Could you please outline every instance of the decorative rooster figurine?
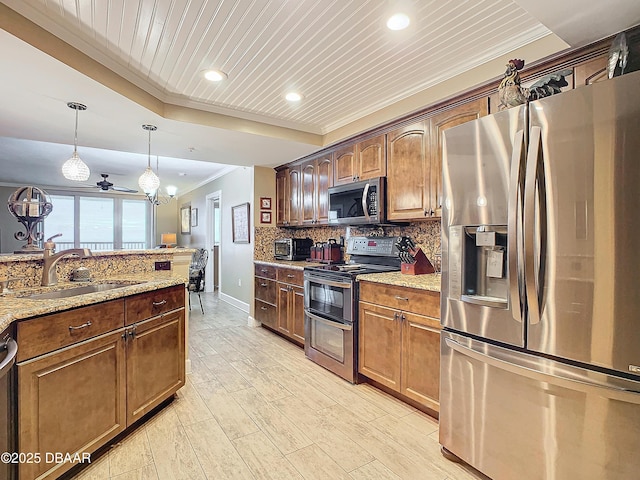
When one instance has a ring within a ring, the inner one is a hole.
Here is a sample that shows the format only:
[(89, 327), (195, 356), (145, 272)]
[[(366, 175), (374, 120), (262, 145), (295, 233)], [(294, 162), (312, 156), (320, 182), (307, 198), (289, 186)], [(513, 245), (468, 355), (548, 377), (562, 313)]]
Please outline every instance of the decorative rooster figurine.
[(524, 60), (518, 59), (511, 59), (506, 66), (507, 68), (504, 74), (504, 76), (498, 88), (498, 93), (500, 101), (500, 105), (499, 107), (501, 110), (523, 104), (528, 100), (528, 91), (522, 88), (519, 72), (524, 66)]
[(561, 93), (563, 87), (569, 86), (565, 78), (572, 74), (572, 69), (567, 69), (547, 75), (535, 83), (529, 88), (522, 87), (519, 72), (524, 66), (524, 60), (518, 59), (514, 59), (509, 61), (503, 78), (498, 88), (498, 93), (500, 101), (499, 109), (501, 110), (523, 104), (527, 102), (546, 97), (557, 93)]

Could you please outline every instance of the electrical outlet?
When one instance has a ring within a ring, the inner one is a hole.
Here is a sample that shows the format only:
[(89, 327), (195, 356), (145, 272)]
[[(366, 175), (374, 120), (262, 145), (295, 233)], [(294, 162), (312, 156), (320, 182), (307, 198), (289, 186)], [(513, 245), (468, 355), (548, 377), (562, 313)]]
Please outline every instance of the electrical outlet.
[(169, 261), (156, 261), (155, 264), (155, 271), (166, 271), (171, 270), (171, 262)]
[(242, 282), (240, 278), (238, 280), (238, 286), (240, 287), (242, 286)]

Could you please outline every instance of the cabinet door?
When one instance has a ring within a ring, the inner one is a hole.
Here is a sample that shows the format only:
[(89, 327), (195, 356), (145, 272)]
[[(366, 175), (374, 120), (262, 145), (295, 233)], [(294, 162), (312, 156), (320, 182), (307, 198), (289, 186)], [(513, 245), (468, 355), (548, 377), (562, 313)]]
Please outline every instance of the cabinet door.
[(255, 319), (261, 322), (261, 324), (269, 327), (273, 329), (277, 329), (277, 310), (276, 306), (262, 301), (255, 298), (255, 311), (254, 315)]
[(430, 169), (430, 205), (429, 212), (430, 216), (440, 218), (442, 211), (442, 172), (443, 150), (442, 146), (443, 138), (442, 132), (447, 129), (487, 115), (488, 113), (488, 98), (481, 98), (475, 101), (464, 104), (436, 115), (430, 119), (431, 154)]
[(328, 225), (328, 213), (329, 209), (328, 200), (328, 191), (329, 187), (333, 186), (333, 160), (331, 155), (327, 154), (317, 160), (316, 173), (317, 186), (316, 187), (316, 224)]
[(305, 340), (304, 315), (304, 290), (300, 287), (292, 287), (290, 294), (290, 299), (291, 335), (293, 339), (303, 344)]
[(277, 312), (277, 330), (286, 335), (291, 337), (289, 319), (289, 292), (290, 286), (282, 283), (278, 283)]
[(424, 219), (429, 210), (430, 196), (429, 192), (430, 178), (429, 157), (428, 153), (429, 141), (427, 127), (423, 121), (397, 130), (388, 134), (387, 155), (387, 219), (392, 220)]
[(338, 185), (342, 184), (351, 183), (355, 180), (357, 173), (355, 162), (356, 160), (354, 148), (354, 145), (350, 145), (337, 150), (334, 154), (334, 185)]
[(361, 142), (356, 145), (356, 155), (357, 157), (356, 164), (358, 168), (357, 174), (358, 180), (363, 180), (377, 177), (386, 176), (387, 171), (386, 158), (386, 135), (381, 135)]
[(608, 62), (607, 54), (591, 60), (576, 66), (574, 69), (574, 88), (588, 85), (609, 79), (608, 78), (607, 66)]
[(401, 393), (439, 413), (439, 377), (440, 355), (440, 324), (439, 320), (420, 315), (402, 312), (402, 372)]
[(358, 369), (360, 373), (378, 382), (400, 392), (401, 344), (401, 321), (399, 317), (399, 312), (388, 308), (360, 301), (359, 328), (359, 346)]
[(288, 169), (287, 169), (276, 172), (276, 224), (279, 226), (285, 226), (289, 219), (288, 210), (289, 212), (289, 186), (288, 182), (289, 178)]
[(317, 196), (316, 162), (316, 161), (312, 160), (301, 165), (301, 223), (309, 225), (315, 223), (316, 216)]
[(127, 328), (126, 350), (127, 354), (127, 424), (130, 425), (175, 393), (185, 382), (184, 360), (185, 356), (185, 331), (184, 308), (137, 323)]
[(22, 363), (18, 365), (18, 398), (19, 452), (40, 453), (42, 459), (40, 463), (24, 463), (20, 465), (20, 479), (56, 478), (73, 465), (66, 464), (45, 463), (45, 452), (60, 452), (74, 454), (78, 452), (92, 452), (125, 429), (126, 425), (126, 381), (125, 350), (122, 329)]
[(302, 187), (301, 182), (301, 173), (300, 168), (296, 167), (297, 168), (290, 168), (288, 173), (289, 191), (289, 204), (288, 221), (287, 225), (297, 225), (301, 224), (301, 191)]

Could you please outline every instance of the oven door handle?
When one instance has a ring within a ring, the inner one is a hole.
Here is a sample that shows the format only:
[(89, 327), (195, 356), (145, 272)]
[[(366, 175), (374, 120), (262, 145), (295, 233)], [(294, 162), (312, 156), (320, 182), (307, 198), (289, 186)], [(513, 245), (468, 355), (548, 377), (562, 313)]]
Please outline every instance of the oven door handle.
[(338, 328), (345, 331), (351, 331), (353, 327), (350, 325), (345, 324), (325, 319), (306, 310), (305, 313), (311, 319), (335, 328)]
[(334, 287), (346, 289), (350, 289), (351, 287), (351, 283), (333, 281), (322, 278), (323, 279), (315, 278), (308, 278), (307, 281), (321, 285), (333, 286)]

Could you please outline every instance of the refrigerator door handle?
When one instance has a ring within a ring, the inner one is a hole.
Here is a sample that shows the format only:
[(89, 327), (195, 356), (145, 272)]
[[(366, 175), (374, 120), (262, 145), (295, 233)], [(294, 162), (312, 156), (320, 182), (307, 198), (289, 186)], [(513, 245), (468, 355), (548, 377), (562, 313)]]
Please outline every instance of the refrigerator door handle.
[[(631, 403), (640, 404), (640, 382), (628, 381), (631, 389), (605, 381), (609, 377), (605, 374), (546, 360), (539, 357), (533, 357), (528, 354), (506, 351), (502, 348), (499, 353), (502, 358), (479, 351), (471, 347), (463, 345), (451, 338), (444, 338), (446, 345), (455, 351), (472, 359), (503, 370), (538, 381), (586, 393)], [(533, 359), (540, 363), (534, 363)], [(490, 351), (492, 346), (488, 346)]]
[[(539, 208), (541, 233), (539, 270), (537, 276), (535, 269), (536, 208), (536, 185), (538, 185), (538, 192), (541, 202), (545, 201), (546, 195), (544, 187), (544, 182), (539, 171), (542, 137), (541, 127), (533, 126), (530, 132), (530, 141), (527, 158), (524, 198), (524, 250), (525, 272), (525, 283), (530, 324), (536, 324), (540, 322), (541, 316), (541, 304), (542, 280), (544, 276), (545, 241), (546, 217), (545, 208)], [(541, 181), (537, 182), (540, 177)]]
[(524, 175), (524, 160), (523, 156), (524, 148), (524, 130), (521, 130), (516, 133), (514, 140), (514, 148), (511, 161), (511, 171), (509, 187), (507, 236), (508, 240), (508, 262), (509, 284), (512, 317), (517, 321), (521, 323), (523, 321), (519, 282), (518, 261), (518, 220), (519, 200), (522, 194), (522, 187)]

